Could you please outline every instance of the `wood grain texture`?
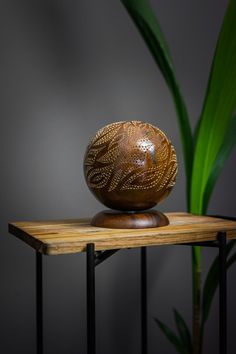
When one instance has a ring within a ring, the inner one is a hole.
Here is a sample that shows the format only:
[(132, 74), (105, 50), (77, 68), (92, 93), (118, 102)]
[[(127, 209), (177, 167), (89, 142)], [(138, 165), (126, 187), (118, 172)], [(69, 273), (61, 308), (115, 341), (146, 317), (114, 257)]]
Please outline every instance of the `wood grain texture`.
[(152, 209), (152, 210), (140, 212), (137, 211), (132, 213), (107, 210), (100, 212), (93, 217), (91, 221), (91, 225), (99, 227), (117, 229), (138, 229), (159, 227), (168, 225), (169, 221), (167, 217), (162, 213), (158, 211)]
[(208, 241), (216, 240), (218, 231), (223, 231), (227, 232), (227, 239), (236, 239), (236, 222), (227, 220), (204, 216), (198, 216), (185, 213), (167, 213), (170, 224), (164, 227), (143, 229), (112, 229), (95, 227), (90, 225), (90, 219), (80, 219), (51, 221), (15, 222), (9, 224), (9, 232), (40, 252), (47, 255), (53, 255), (82, 252), (86, 250), (86, 243), (95, 243), (95, 250), (105, 250), (125, 248), (132, 248), (144, 246), (164, 245), (168, 245)]

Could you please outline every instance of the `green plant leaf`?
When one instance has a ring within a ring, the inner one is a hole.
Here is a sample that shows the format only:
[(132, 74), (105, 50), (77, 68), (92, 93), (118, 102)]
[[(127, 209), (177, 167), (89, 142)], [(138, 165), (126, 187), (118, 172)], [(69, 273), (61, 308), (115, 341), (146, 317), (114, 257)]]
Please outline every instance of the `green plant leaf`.
[[(220, 155), (222, 159), (222, 152), (219, 151), (223, 147), (236, 106), (236, 25), (236, 0), (230, 0), (223, 23), (219, 37), (209, 79), (208, 86), (203, 107), (195, 151), (192, 175), (191, 194), (191, 212), (199, 214), (203, 214), (203, 202), (210, 196), (211, 188), (211, 181), (216, 180), (212, 175), (213, 168), (213, 175), (217, 176), (220, 172), (220, 168), (215, 166), (217, 157)], [(206, 185), (208, 190), (205, 195)]]
[(194, 143), (194, 147), (196, 147), (197, 142), (198, 138), (198, 136), (200, 128), (200, 122), (201, 124), (200, 116), (197, 122), (194, 130), (193, 139)]
[(180, 130), (184, 156), (187, 181), (187, 196), (189, 196), (190, 182), (192, 168), (193, 154), (193, 139), (186, 106), (176, 79), (173, 63), (168, 46), (154, 12), (148, 0), (121, 0), (139, 30), (163, 75), (170, 90), (174, 101), (177, 113)]
[[(188, 210), (194, 213), (201, 214), (206, 211), (207, 205), (213, 189), (222, 167), (234, 144), (232, 134), (230, 137), (230, 124), (236, 105), (236, 17), (236, 0), (229, 0), (229, 5), (223, 23), (217, 45), (206, 92), (204, 104), (199, 122), (193, 139), (186, 106), (179, 87), (169, 49), (154, 12), (148, 0), (121, 0), (139, 30), (162, 73), (173, 97), (177, 114), (183, 148), (187, 185), (187, 192)], [(209, 314), (210, 306), (218, 284), (218, 265), (216, 260), (212, 266), (207, 277), (204, 288), (203, 303), (204, 315), (202, 319), (202, 331)], [(200, 247), (193, 247), (193, 290), (194, 308), (200, 308), (201, 251)], [(156, 319), (156, 323), (169, 340), (174, 344), (179, 353), (186, 353), (181, 341), (168, 327)], [(201, 317), (199, 312), (193, 319), (194, 324)], [(235, 261), (236, 256), (232, 255), (227, 266)]]
[(191, 352), (192, 354), (192, 349), (191, 336), (188, 328), (183, 318), (180, 314), (176, 309), (172, 310), (174, 311), (175, 322), (179, 333), (179, 335), (182, 345), (185, 349), (186, 353), (190, 354)]
[[(214, 296), (218, 285), (219, 279), (219, 256), (217, 256), (213, 262), (210, 268), (206, 278), (203, 290), (202, 305), (202, 327), (201, 332), (203, 333), (204, 326), (206, 321), (207, 321)], [(234, 240), (233, 240), (227, 243), (226, 250), (227, 258), (230, 253), (236, 241)], [(234, 261), (235, 255), (234, 254), (227, 262), (227, 269)]]
[(236, 143), (236, 117), (235, 115), (232, 119), (227, 132), (225, 136), (225, 139), (218, 153), (207, 182), (206, 187), (204, 192), (203, 203), (203, 214), (205, 214), (207, 210), (208, 204), (213, 190), (218, 177), (223, 167), (225, 162)]
[(227, 264), (227, 270), (230, 266), (231, 268), (231, 266), (235, 261), (236, 263), (236, 253), (235, 253), (228, 259)]
[(236, 253), (235, 253), (228, 259), (227, 264), (227, 270), (236, 260)]
[(154, 319), (155, 321), (158, 326), (163, 333), (166, 337), (174, 346), (177, 352), (181, 354), (187, 354), (184, 347), (183, 347), (181, 342), (177, 335), (171, 330), (170, 330), (168, 326), (167, 326), (162, 322), (159, 320), (155, 318)]

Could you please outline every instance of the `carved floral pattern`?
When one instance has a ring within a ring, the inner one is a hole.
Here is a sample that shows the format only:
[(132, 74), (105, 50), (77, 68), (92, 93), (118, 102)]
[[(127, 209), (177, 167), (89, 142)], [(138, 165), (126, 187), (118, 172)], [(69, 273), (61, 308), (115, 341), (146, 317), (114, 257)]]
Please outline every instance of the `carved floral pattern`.
[(95, 192), (103, 189), (107, 193), (115, 192), (144, 191), (152, 191), (158, 195), (158, 199), (174, 186), (177, 173), (177, 162), (175, 150), (171, 143), (160, 129), (150, 124), (139, 121), (123, 121), (114, 123), (108, 125), (98, 131), (89, 144), (85, 155), (84, 166), (85, 178), (90, 189)]

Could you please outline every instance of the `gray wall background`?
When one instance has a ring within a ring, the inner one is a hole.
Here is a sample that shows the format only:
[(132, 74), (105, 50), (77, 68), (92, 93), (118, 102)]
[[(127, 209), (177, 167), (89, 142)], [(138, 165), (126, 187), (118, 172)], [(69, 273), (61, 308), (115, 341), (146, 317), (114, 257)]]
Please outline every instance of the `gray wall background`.
[[(1, 126), (0, 132), (1, 156), (0, 192), (1, 208), (0, 269), (0, 354), (31, 354), (35, 352), (35, 254), (29, 247), (7, 233), (7, 221), (39, 219), (54, 219), (91, 216), (103, 208), (90, 193), (85, 184), (82, 171), (83, 155), (89, 139), (99, 128), (111, 122), (121, 120), (144, 120), (157, 125), (170, 137), (178, 153), (180, 168), (177, 184), (171, 195), (159, 208), (164, 211), (185, 210), (185, 183), (179, 134), (172, 101), (163, 79), (137, 31), (119, 0), (82, 1), (64, 0), (2, 0), (0, 4)], [(169, 43), (182, 89), (187, 101), (193, 125), (200, 113), (217, 36), (227, 4), (227, 0), (202, 0), (194, 1), (152, 0)], [(140, 354), (139, 269), (139, 250), (123, 250), (97, 268), (97, 340), (98, 354)], [(45, 354), (84, 354), (86, 350), (85, 254), (44, 257), (45, 301)], [(157, 328), (153, 320), (154, 315), (174, 328), (172, 306), (177, 307), (183, 314), (189, 324), (191, 320), (191, 266), (190, 249), (172, 246), (148, 249), (148, 270), (149, 328), (150, 354), (171, 354), (176, 353)], [(235, 195), (235, 150), (227, 162), (218, 183), (208, 212), (236, 216)], [(228, 296), (229, 316), (229, 354), (235, 353), (236, 347), (234, 328), (236, 323), (235, 284), (236, 266), (229, 273), (229, 292)], [(218, 329), (218, 305), (216, 297), (207, 327), (205, 341), (205, 353), (217, 353)], [(203, 269), (204, 275), (216, 250), (203, 250)]]

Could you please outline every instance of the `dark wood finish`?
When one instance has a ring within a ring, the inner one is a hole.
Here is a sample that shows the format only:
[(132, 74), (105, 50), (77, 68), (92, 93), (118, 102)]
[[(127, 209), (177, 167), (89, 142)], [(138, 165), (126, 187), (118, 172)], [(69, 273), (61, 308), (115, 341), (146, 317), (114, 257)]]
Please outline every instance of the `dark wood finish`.
[(202, 216), (198, 216), (186, 213), (167, 213), (170, 224), (166, 226), (157, 228), (137, 229), (112, 229), (96, 227), (90, 225), (91, 219), (56, 220), (52, 221), (41, 221), (17, 222), (9, 224), (9, 232), (25, 242), (35, 249), (44, 254), (52, 255), (81, 252), (86, 251), (86, 245), (94, 242), (96, 251), (159, 245), (186, 244), (195, 242), (216, 241), (218, 232), (223, 231), (227, 232), (227, 239), (236, 239), (236, 222), (212, 217)]
[(135, 229), (159, 227), (168, 225), (169, 221), (167, 217), (162, 213), (158, 211), (154, 210), (143, 212), (122, 212), (109, 210), (105, 210), (95, 215), (91, 221), (91, 225), (98, 227), (120, 229)]
[(133, 121), (129, 122), (118, 122), (110, 124), (99, 130), (88, 146), (84, 160), (84, 172), (86, 181), (89, 188), (99, 201), (109, 208), (122, 211), (133, 211), (150, 209), (162, 200), (169, 194), (175, 183), (177, 171), (177, 163), (176, 154), (173, 146), (162, 131), (150, 124), (138, 121)]

